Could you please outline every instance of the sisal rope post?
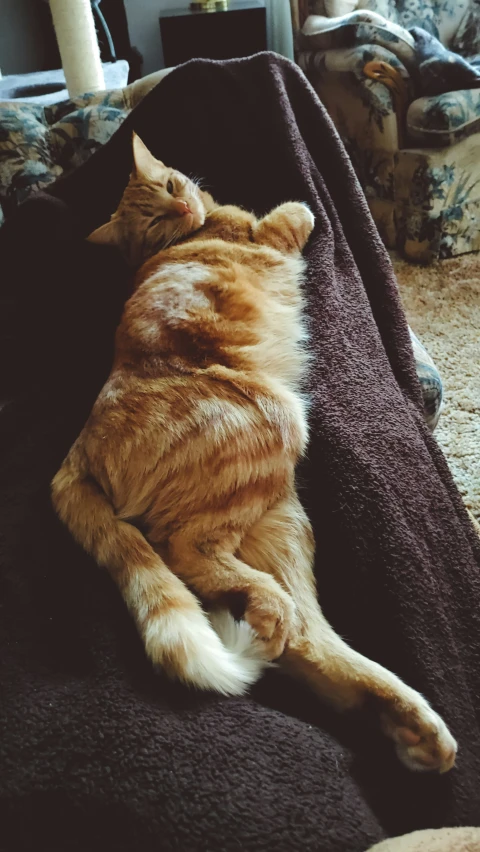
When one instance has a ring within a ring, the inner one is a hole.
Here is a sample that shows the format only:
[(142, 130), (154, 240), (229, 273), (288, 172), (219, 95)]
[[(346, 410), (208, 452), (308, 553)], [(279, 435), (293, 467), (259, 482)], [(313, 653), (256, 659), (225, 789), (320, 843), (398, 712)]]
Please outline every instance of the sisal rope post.
[(94, 20), (90, 0), (49, 0), (57, 40), (69, 95), (75, 97), (82, 94), (105, 89), (105, 84)]

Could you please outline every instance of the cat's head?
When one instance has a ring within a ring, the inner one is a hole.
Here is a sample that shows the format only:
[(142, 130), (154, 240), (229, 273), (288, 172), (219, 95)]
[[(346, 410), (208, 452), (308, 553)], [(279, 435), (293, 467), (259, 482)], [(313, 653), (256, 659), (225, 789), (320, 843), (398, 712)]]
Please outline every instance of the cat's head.
[(161, 249), (179, 241), (203, 226), (207, 213), (216, 206), (209, 194), (200, 190), (196, 183), (177, 171), (166, 166), (154, 157), (139, 137), (133, 134), (133, 151), (134, 165), (130, 178), (119, 205), (109, 221), (91, 233), (87, 239), (92, 242), (117, 246), (131, 266), (137, 267)]

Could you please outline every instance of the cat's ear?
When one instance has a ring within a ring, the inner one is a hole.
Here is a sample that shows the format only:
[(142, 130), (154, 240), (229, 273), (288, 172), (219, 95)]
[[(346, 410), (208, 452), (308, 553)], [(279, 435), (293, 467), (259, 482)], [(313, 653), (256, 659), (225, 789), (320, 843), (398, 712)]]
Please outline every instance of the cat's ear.
[(112, 219), (95, 230), (87, 237), (87, 241), (98, 244), (109, 245), (118, 245), (119, 237), (118, 226), (114, 219)]
[(132, 140), (133, 150), (134, 165), (137, 176), (149, 179), (153, 177), (156, 171), (158, 173), (158, 168), (164, 165), (153, 156), (138, 135), (134, 131)]

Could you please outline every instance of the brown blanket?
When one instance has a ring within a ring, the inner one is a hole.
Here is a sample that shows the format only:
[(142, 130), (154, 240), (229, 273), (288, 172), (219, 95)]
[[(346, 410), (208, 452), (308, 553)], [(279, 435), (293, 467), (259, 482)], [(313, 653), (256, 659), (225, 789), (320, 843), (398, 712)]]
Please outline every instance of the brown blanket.
[[(110, 142), (69, 179), (25, 204), (0, 231), (0, 320), (2, 409), (0, 413), (0, 658), (2, 693), (0, 700), (0, 849), (96, 852), (251, 850), (255, 852), (361, 852), (388, 835), (426, 827), (480, 824), (480, 729), (480, 547), (440, 451), (425, 427), (408, 333), (391, 267), (346, 154), (319, 101), (297, 67), (269, 53), (223, 64), (197, 60), (174, 71), (132, 113)], [(84, 421), (110, 366), (113, 332), (129, 287), (128, 272), (113, 251), (84, 243), (82, 237), (109, 217), (130, 174), (132, 127), (141, 135), (154, 154), (181, 170), (201, 176), (216, 197), (265, 212), (287, 198), (307, 201), (316, 215), (316, 228), (308, 248), (307, 297), (311, 336), (311, 444), (299, 475), (300, 491), (316, 533), (318, 591), (327, 616), (350, 644), (392, 669), (429, 698), (459, 740), (458, 767), (445, 776), (413, 775), (401, 766), (370, 716), (337, 718), (301, 687), (272, 671), (247, 698), (227, 699), (189, 692), (151, 671), (128, 615), (111, 582), (71, 540), (49, 507), (49, 481)]]

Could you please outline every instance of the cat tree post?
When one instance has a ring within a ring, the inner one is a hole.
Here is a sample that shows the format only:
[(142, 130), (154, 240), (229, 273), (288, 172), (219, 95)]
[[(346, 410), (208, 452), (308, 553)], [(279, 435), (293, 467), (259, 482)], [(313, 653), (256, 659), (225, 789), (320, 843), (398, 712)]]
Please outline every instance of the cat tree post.
[(69, 95), (73, 97), (89, 92), (101, 90), (105, 88), (104, 78), (94, 20), (90, 0), (49, 0), (50, 7)]

